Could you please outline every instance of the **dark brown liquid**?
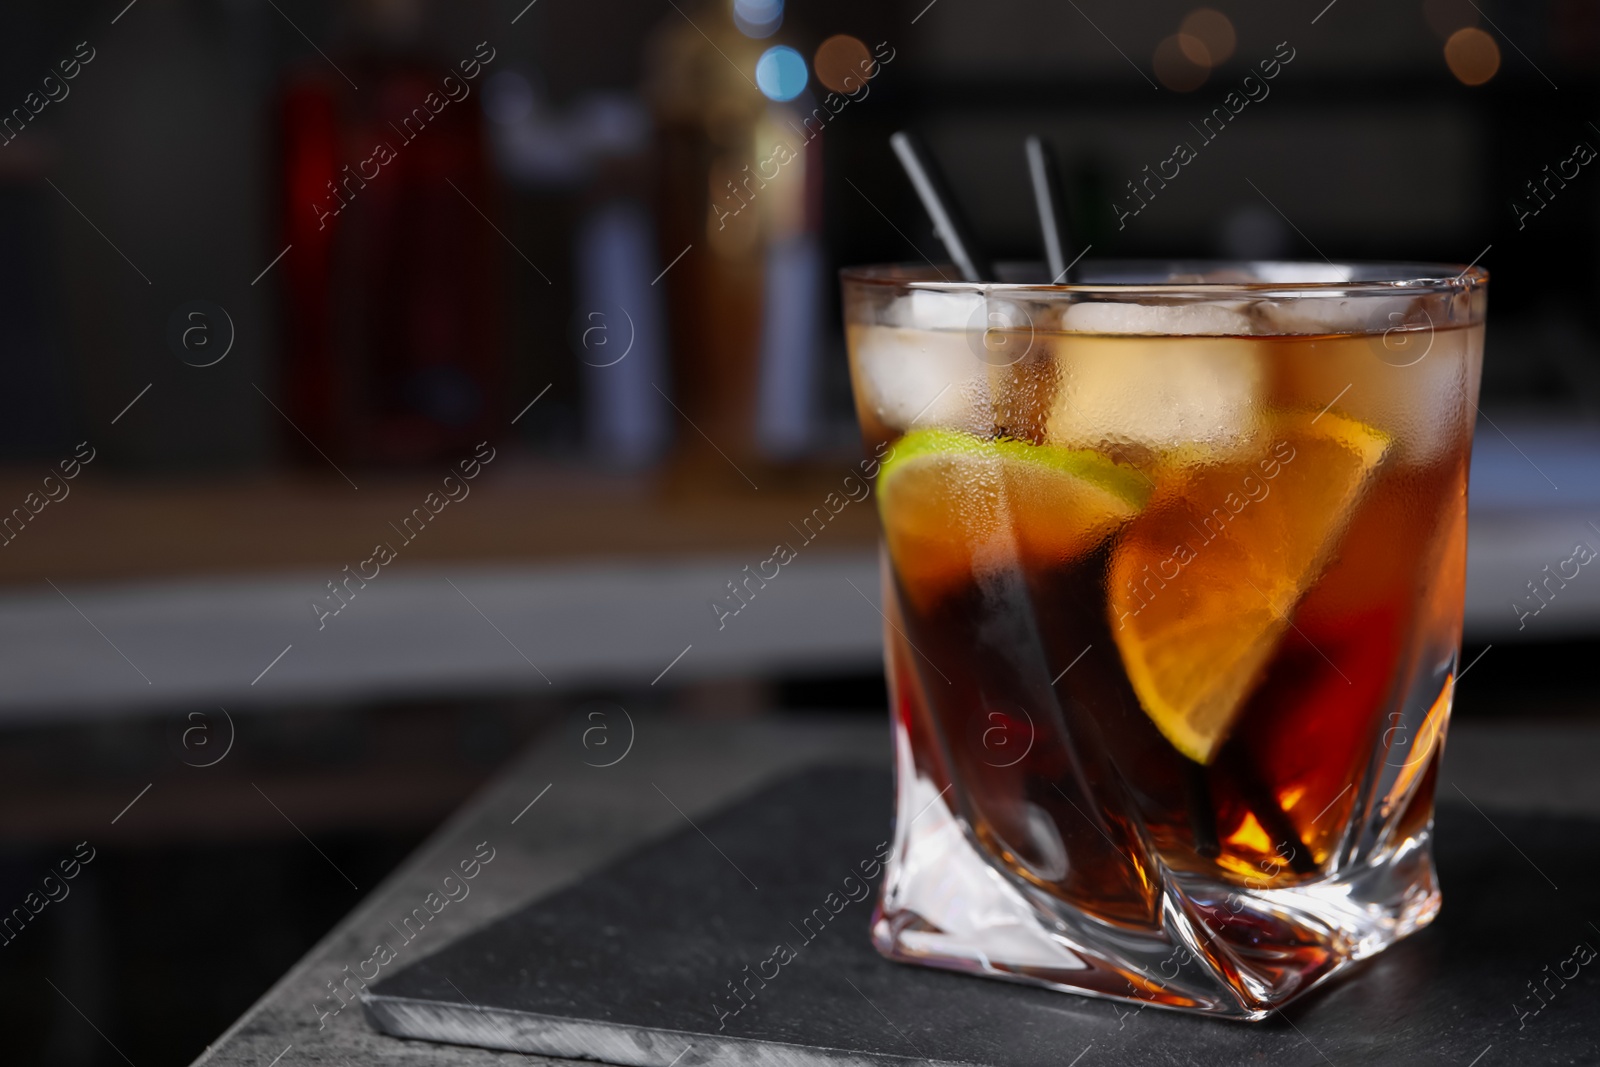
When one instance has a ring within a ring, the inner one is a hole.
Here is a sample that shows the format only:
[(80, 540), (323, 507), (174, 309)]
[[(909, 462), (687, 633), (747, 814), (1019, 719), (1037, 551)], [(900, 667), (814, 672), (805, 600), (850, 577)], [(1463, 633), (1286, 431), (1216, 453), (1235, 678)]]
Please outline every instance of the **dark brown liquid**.
[(1141, 708), (1116, 647), (1107, 579), (1110, 543), (1080, 560), (1053, 569), (1027, 570), (1022, 563), (991, 570), (932, 602), (895, 587), (904, 636), (892, 651), (897, 704), (921, 765), (940, 784), (954, 780), (955, 805), (985, 845), (1019, 875), (1074, 906), (1112, 921), (1148, 926), (1158, 921), (1152, 861), (1255, 888), (1293, 884), (1328, 868), (1356, 808), (1382, 800), (1363, 794), (1368, 768), (1421, 645), (1455, 642), (1451, 612), (1430, 619), (1430, 606), (1461, 602), (1465, 446), (1427, 467), (1384, 466), (1375, 474), (1319, 581), (1301, 599), (1243, 709), (1208, 765), (1179, 753)]

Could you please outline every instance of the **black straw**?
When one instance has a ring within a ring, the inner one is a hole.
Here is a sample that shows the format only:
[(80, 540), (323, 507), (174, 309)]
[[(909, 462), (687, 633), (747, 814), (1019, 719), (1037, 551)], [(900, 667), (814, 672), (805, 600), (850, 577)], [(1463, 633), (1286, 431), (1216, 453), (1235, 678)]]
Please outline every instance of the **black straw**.
[(891, 135), (890, 143), (930, 218), (948, 254), (966, 282), (988, 282), (994, 280), (993, 265), (977, 244), (935, 162), (924, 144), (911, 133), (900, 131)]
[(1197, 853), (1203, 857), (1213, 859), (1220, 855), (1220, 842), (1218, 838), (1214, 803), (1211, 797), (1206, 768), (1189, 760), (1183, 760), (1185, 775), (1185, 788), (1189, 819)]
[(1069, 258), (1070, 242), (1061, 203), (1059, 173), (1053, 151), (1038, 135), (1028, 135), (1025, 146), (1030, 178), (1052, 284), (1070, 281), (1069, 270), (1074, 260)]
[(1318, 866), (1312, 852), (1287, 814), (1281, 806), (1274, 792), (1260, 777), (1249, 755), (1240, 746), (1234, 745), (1228, 769), (1246, 805), (1264, 831), (1276, 844), (1278, 855), (1282, 856), (1281, 848), (1290, 847), (1290, 853), (1284, 860), (1293, 872), (1300, 875), (1307, 875), (1317, 871)]

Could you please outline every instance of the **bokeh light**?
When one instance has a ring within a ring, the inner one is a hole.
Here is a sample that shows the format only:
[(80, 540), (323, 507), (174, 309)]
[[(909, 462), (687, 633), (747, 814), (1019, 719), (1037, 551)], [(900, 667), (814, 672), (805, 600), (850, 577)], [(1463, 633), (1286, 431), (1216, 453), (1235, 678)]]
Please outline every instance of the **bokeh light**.
[(817, 80), (828, 89), (842, 93), (856, 93), (875, 72), (875, 66), (867, 46), (858, 38), (845, 34), (838, 34), (825, 39), (813, 55), (813, 69)]
[(1212, 8), (1198, 8), (1185, 17), (1180, 27), (1178, 43), (1187, 58), (1199, 66), (1211, 68), (1226, 62), (1234, 53), (1237, 39), (1235, 29), (1226, 15)]
[(1483, 84), (1490, 80), (1498, 70), (1501, 59), (1498, 45), (1489, 34), (1475, 27), (1464, 27), (1452, 33), (1444, 46), (1444, 56), (1451, 71), (1464, 85), (1475, 86)]
[(1209, 70), (1214, 64), (1209, 50), (1201, 39), (1185, 33), (1178, 33), (1176, 39), (1179, 48), (1187, 59), (1199, 67)]
[(1187, 51), (1181, 39), (1184, 35), (1175, 34), (1165, 38), (1156, 46), (1152, 63), (1157, 78), (1166, 88), (1180, 92), (1187, 92), (1198, 88), (1206, 82), (1209, 72), (1209, 64), (1196, 63), (1187, 52), (1196, 48), (1203, 49), (1204, 45), (1196, 40)]
[(782, 24), (784, 9), (783, 0), (733, 0), (733, 18), (738, 29), (746, 35), (758, 39), (770, 36), (778, 30)]
[(768, 49), (762, 54), (756, 65), (756, 82), (761, 91), (770, 99), (781, 102), (792, 100), (806, 88), (808, 77), (806, 63), (797, 51), (787, 46), (779, 45)]
[(529, 80), (519, 71), (508, 69), (489, 75), (484, 84), (483, 108), (490, 119), (498, 124), (514, 124), (520, 122), (532, 112), (535, 102), (535, 93)]

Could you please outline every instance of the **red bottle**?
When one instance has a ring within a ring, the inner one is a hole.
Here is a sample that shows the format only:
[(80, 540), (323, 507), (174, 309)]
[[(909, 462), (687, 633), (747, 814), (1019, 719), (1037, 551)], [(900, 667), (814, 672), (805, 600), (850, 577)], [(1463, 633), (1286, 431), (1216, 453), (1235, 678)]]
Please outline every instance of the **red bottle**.
[[(490, 222), (496, 202), (482, 133), (478, 91), (495, 51), (482, 44), (451, 66), (404, 50), (370, 48), (291, 76), (281, 95), (283, 243), (289, 246), (280, 277), (285, 299), (283, 406), (299, 429), (336, 461), (375, 464), (412, 464), (457, 457), (502, 426), (505, 361), (501, 343), (497, 266), (502, 254)], [(311, 460), (320, 461), (298, 435), (285, 437)]]

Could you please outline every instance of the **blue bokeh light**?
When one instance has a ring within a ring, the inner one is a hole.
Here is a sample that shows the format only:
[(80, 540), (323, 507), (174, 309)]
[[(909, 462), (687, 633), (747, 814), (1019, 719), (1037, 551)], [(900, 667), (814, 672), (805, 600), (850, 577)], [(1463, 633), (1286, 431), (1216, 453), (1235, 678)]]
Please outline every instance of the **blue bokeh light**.
[(757, 85), (768, 98), (781, 102), (792, 100), (805, 90), (808, 82), (808, 73), (805, 61), (797, 51), (787, 46), (779, 45), (766, 50), (757, 62), (755, 71)]
[(738, 29), (746, 35), (753, 38), (762, 38), (769, 37), (779, 29), (783, 20), (784, 5), (783, 0), (734, 0), (733, 9), (733, 18)]

